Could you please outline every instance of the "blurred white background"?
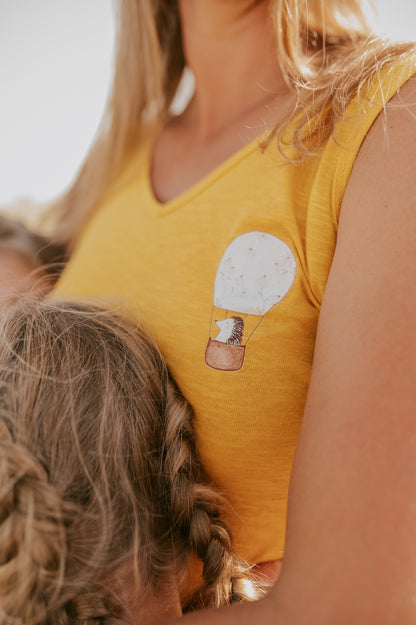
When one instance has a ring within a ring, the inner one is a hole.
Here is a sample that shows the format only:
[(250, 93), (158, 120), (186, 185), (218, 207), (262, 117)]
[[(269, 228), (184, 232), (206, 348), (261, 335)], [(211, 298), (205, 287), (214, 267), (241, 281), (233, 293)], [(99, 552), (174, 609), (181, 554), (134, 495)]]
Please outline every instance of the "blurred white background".
[(106, 102), (111, 73), (113, 49), (113, 21), (111, 0), (0, 0), (0, 206), (12, 202), (18, 198), (29, 197), (41, 202), (51, 199), (68, 185), (86, 152), (97, 128)]
[[(47, 201), (59, 194), (71, 181), (95, 134), (105, 105), (112, 68), (113, 40), (113, 9), (111, 0), (0, 0), (0, 206), (8, 205), (22, 198), (30, 198), (39, 203)], [(379, 24), (382, 31), (397, 39), (416, 39), (416, 0), (379, 0)]]

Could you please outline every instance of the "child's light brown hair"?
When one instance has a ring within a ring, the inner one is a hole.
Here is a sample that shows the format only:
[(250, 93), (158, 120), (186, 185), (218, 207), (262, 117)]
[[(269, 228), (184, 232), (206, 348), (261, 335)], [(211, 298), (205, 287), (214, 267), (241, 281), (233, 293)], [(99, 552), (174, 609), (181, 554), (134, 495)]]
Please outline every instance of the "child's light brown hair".
[(116, 623), (121, 609), (106, 583), (129, 558), (134, 562), (135, 580), (143, 591), (155, 591), (173, 574), (182, 584), (192, 551), (203, 561), (204, 588), (193, 601), (216, 605), (247, 597), (247, 568), (232, 552), (230, 532), (220, 517), (223, 501), (204, 479), (203, 471), (196, 454), (190, 409), (171, 380), (162, 357), (149, 337), (129, 320), (90, 306), (34, 301), (10, 307), (0, 319), (0, 622), (29, 625)]
[(25, 259), (30, 266), (40, 275), (42, 273), (50, 280), (55, 281), (59, 276), (67, 259), (66, 251), (64, 246), (56, 243), (42, 235), (29, 228), (20, 221), (4, 214), (0, 214), (0, 251), (10, 252), (18, 255)]

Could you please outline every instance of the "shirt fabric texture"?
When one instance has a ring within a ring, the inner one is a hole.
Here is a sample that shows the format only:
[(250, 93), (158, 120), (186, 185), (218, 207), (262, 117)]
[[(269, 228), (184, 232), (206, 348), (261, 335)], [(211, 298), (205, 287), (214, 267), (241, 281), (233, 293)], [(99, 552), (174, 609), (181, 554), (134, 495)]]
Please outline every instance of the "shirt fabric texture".
[(155, 199), (150, 180), (151, 145), (141, 145), (128, 161), (122, 175), (88, 223), (54, 294), (60, 298), (92, 298), (113, 307), (127, 308), (154, 336), (176, 381), (194, 409), (199, 452), (210, 476), (231, 502), (227, 519), (232, 528), (237, 552), (251, 563), (283, 558), (289, 479), (310, 377), (319, 312), (336, 244), (338, 219), (343, 196), (359, 147), (383, 106), (383, 96), (387, 101), (415, 70), (403, 65), (373, 83), (368, 96), (361, 95), (349, 105), (343, 122), (318, 156), (296, 166), (283, 159), (274, 142), (262, 153), (257, 140), (244, 147), (189, 190), (163, 205)]

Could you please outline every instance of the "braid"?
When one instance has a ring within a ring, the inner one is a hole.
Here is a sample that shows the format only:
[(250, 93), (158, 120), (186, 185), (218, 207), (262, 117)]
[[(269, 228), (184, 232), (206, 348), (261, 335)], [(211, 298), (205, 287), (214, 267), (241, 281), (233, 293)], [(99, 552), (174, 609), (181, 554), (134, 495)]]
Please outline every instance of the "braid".
[(7, 427), (0, 420), (0, 623), (23, 625), (90, 625), (97, 624), (114, 625), (121, 622), (107, 617), (110, 613), (97, 594), (96, 590), (79, 594), (66, 578), (66, 559), (68, 554), (67, 531), (79, 510), (75, 505), (64, 502), (55, 487), (48, 482), (47, 472), (28, 450), (14, 442)]
[(191, 409), (174, 385), (169, 382), (167, 390), (166, 423), (166, 443), (163, 472), (171, 517), (172, 543), (180, 546), (177, 555), (179, 566), (183, 571), (188, 566), (191, 552), (194, 552), (203, 563), (203, 588), (195, 594), (188, 605), (188, 609), (210, 605), (217, 606), (235, 601), (258, 599), (259, 593), (250, 574), (248, 565), (233, 552), (231, 533), (227, 525), (220, 517), (221, 510), (225, 509), (225, 502), (215, 489), (210, 486), (204, 478), (203, 470), (196, 451), (195, 435), (192, 425), (192, 413)]
[[(144, 611), (153, 595), (162, 602), (160, 609), (178, 606), (176, 576), (183, 583), (192, 553), (203, 562), (203, 586), (190, 605), (216, 605), (253, 597), (248, 567), (233, 552), (230, 531), (219, 513), (226, 507), (221, 496), (208, 483), (197, 455), (190, 408), (170, 379), (164, 361), (148, 337), (133, 323), (95, 308), (68, 303), (27, 302), (10, 309), (0, 321), (0, 530), (0, 625), (115, 625), (119, 616), (128, 614), (132, 600)], [(133, 574), (124, 588), (119, 585), (120, 568), (128, 562)]]

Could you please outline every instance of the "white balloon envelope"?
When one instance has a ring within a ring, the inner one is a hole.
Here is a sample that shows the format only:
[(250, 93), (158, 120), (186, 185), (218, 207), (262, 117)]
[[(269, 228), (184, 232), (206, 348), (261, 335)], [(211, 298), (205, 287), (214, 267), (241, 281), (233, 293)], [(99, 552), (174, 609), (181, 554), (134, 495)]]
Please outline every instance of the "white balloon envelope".
[(290, 248), (282, 241), (273, 235), (260, 232), (249, 232), (238, 237), (231, 243), (224, 254), (217, 271), (215, 282), (214, 297), (214, 304), (219, 308), (254, 315), (263, 316), (271, 308), (280, 302), (287, 293), (293, 283), (296, 273), (296, 261)]

